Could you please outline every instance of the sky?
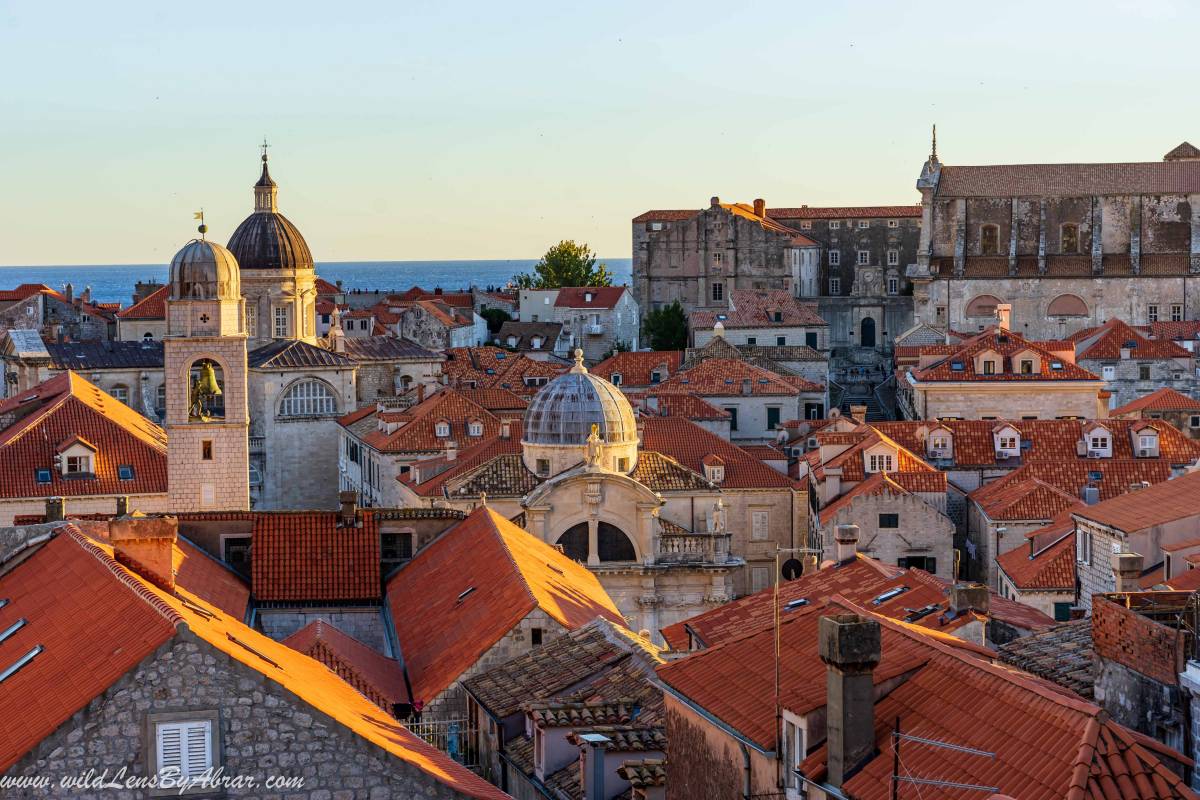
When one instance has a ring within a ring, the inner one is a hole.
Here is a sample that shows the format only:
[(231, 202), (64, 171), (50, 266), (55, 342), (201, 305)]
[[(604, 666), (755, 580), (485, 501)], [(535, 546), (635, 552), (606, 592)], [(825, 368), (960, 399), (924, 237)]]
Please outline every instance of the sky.
[(1200, 145), (1200, 113), (1192, 64), (1200, 3), (1167, 1), (995, 3), (627, 2), (564, 3), (264, 2), (0, 2), (0, 265), (163, 263), (195, 233), (192, 211), (204, 207), (212, 238), (223, 242), (251, 209), (261, 140), (267, 138), (281, 209), (304, 233), (317, 261), (503, 258), (534, 258), (562, 238), (585, 241), (604, 258), (630, 256), (630, 219), (648, 208), (703, 208), (711, 196), (744, 203), (761, 196), (771, 206), (916, 203), (915, 182), (936, 122), (940, 157), (947, 164), (1156, 160), (1186, 138)]

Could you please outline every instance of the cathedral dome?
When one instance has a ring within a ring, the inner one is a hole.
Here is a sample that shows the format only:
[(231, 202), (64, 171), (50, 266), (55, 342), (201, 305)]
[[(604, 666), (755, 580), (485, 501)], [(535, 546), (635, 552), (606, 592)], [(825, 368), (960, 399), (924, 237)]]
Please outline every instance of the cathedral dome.
[(175, 300), (238, 300), (241, 296), (238, 261), (230, 251), (216, 243), (202, 239), (194, 239), (186, 244), (173, 258), (170, 267), (170, 299)]
[(582, 364), (582, 351), (576, 350), (576, 365), (568, 372), (547, 383), (531, 400), (524, 416), (523, 439), (525, 444), (583, 446), (596, 424), (601, 441), (608, 445), (636, 445), (638, 440), (636, 419), (630, 403), (616, 386), (586, 370)]
[(307, 244), (295, 225), (277, 210), (277, 186), (269, 174), (265, 153), (262, 157), (262, 175), (254, 187), (255, 199), (255, 211), (243, 221), (233, 233), (227, 245), (233, 253), (242, 269), (255, 269), (292, 270), (313, 268), (313, 260)]

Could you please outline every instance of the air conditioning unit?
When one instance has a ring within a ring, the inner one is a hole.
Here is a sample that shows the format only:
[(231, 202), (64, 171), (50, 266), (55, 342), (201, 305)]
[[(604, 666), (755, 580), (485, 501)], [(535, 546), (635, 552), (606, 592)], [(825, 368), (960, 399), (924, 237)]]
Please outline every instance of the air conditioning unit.
[(937, 459), (946, 458), (945, 451), (936, 449), (930, 451), (929, 456), (932, 458)]
[(1094, 450), (1089, 450), (1086, 456), (1090, 459), (1097, 459), (1105, 457), (1102, 451)]
[(1153, 457), (1153, 451), (1149, 449), (1138, 449), (1138, 457), (1144, 458)]

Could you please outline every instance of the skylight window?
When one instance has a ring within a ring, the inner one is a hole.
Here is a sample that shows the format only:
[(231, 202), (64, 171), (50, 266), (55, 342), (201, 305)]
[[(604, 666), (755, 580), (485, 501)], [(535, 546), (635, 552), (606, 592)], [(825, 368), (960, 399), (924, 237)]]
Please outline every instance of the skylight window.
[(1103, 479), (1103, 474), (1099, 471), (1092, 470), (1094, 471), (1089, 471), (1088, 476), (1089, 480), (1094, 481), (1098, 481)]
[(26, 618), (20, 618), (6, 629), (0, 632), (0, 644), (26, 624)]
[(503, 360), (507, 357), (505, 353), (496, 353), (495, 356), (496, 360)]
[(805, 598), (799, 598), (790, 601), (784, 605), (783, 610), (786, 611), (791, 611), (809, 604), (809, 601)]
[(0, 672), (0, 682), (2, 682), (17, 672), (33, 660), (39, 654), (45, 649), (42, 645), (37, 645), (32, 649), (7, 668)]
[(52, 470), (45, 468), (40, 468), (35, 471), (35, 479), (38, 484), (49, 484), (52, 480)]
[(914, 622), (932, 614), (939, 610), (939, 606), (935, 604), (930, 604), (918, 609), (904, 609), (910, 612), (905, 618), (905, 622)]
[(909, 590), (909, 586), (903, 585), (886, 591), (873, 599), (872, 604), (878, 606), (900, 595)]
[(128, 464), (118, 465), (118, 479), (127, 481), (134, 479), (135, 472), (133, 466)]
[(964, 363), (960, 361), (952, 361), (951, 364), (951, 369), (954, 371), (964, 371)]
[(458, 595), (456, 603), (461, 603), (471, 594), (476, 591), (476, 587), (471, 586)]
[(1063, 370), (1063, 363), (1060, 361), (1052, 361), (1050, 364), (1052, 370), (1060, 371)]

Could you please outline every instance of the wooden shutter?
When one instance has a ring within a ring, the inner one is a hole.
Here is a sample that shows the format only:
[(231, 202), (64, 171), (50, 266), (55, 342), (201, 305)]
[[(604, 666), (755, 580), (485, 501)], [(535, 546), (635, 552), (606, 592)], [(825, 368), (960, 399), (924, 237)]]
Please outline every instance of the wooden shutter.
[(184, 778), (193, 777), (201, 775), (212, 766), (211, 723), (208, 719), (165, 723), (160, 723), (156, 726), (157, 736), (157, 765), (160, 776), (170, 770), (172, 774)]

